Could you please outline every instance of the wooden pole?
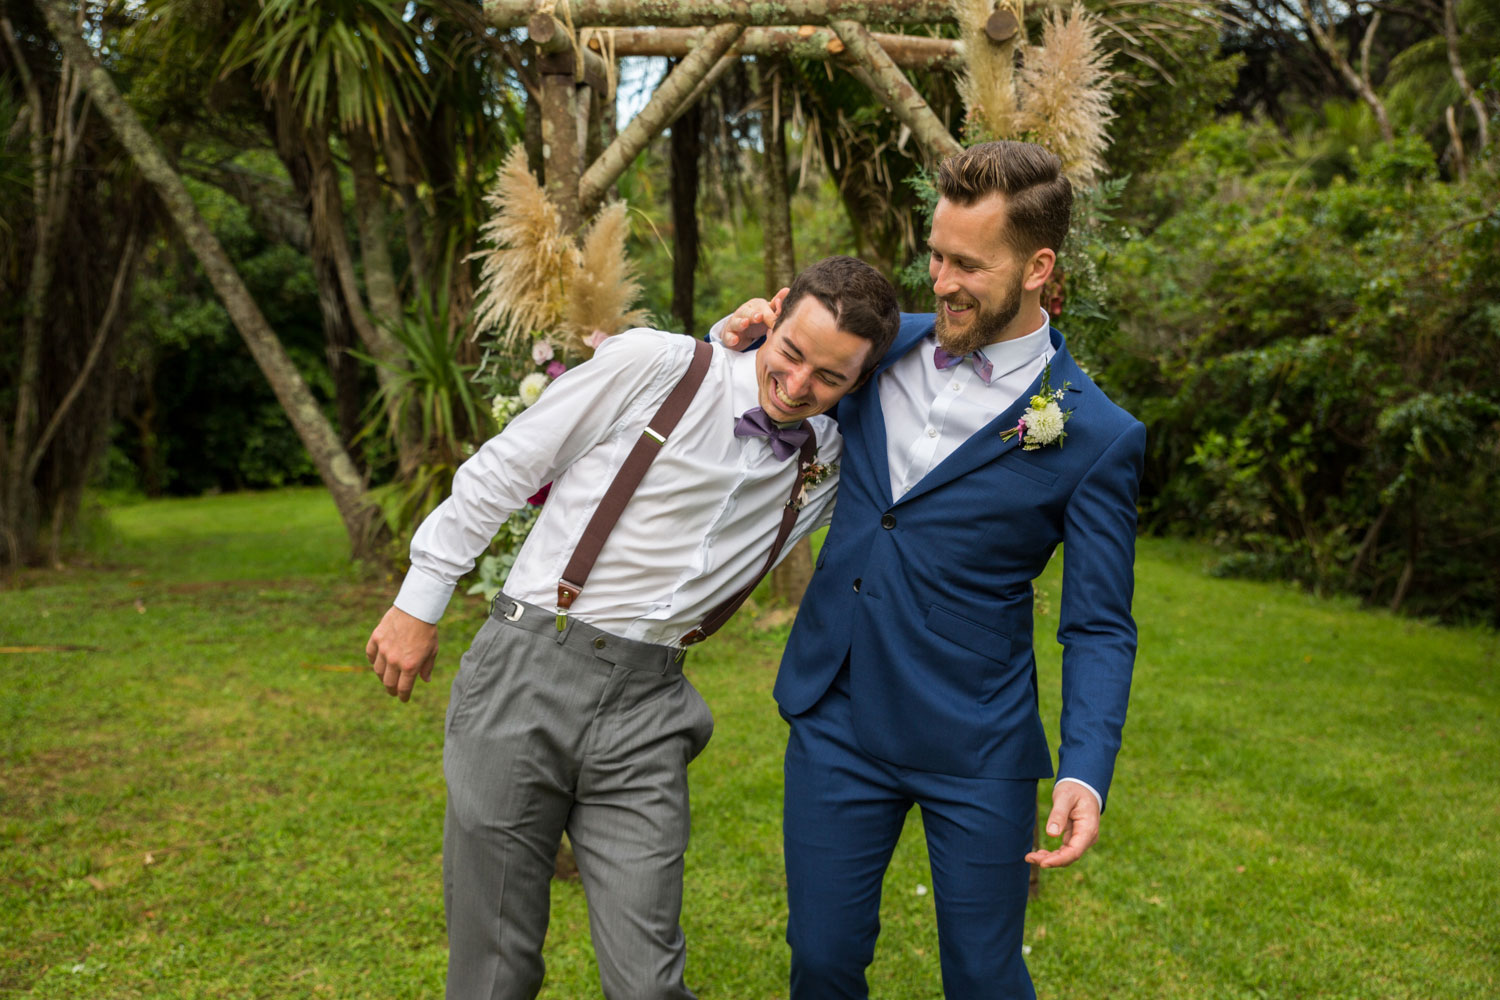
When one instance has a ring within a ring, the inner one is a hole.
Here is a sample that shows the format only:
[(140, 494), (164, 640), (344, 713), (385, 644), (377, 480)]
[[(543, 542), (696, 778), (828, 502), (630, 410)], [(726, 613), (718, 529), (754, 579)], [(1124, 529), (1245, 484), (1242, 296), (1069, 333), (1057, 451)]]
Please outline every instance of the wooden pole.
[[(629, 27), (645, 24), (674, 27), (708, 26), (734, 20), (744, 25), (826, 25), (837, 19), (853, 19), (869, 23), (915, 25), (954, 22), (949, 0), (784, 0), (774, 3), (745, 0), (572, 0), (567, 7), (573, 24), (595, 27)], [(537, 0), (484, 0), (485, 19), (496, 28), (512, 28), (524, 26), (540, 6)]]
[[(840, 55), (846, 47), (830, 28), (805, 25), (798, 28), (748, 27), (737, 46), (742, 55), (773, 56), (811, 60), (825, 60)], [(873, 32), (872, 37), (901, 68), (953, 71), (963, 66), (963, 44), (960, 40)], [(651, 28), (633, 27), (601, 30), (611, 32), (616, 55), (681, 58), (701, 43), (705, 28)], [(597, 52), (602, 49), (599, 38), (590, 38), (589, 46)]]
[[(705, 35), (704, 43), (685, 58), (656, 89), (651, 99), (594, 163), (590, 164), (576, 187), (579, 201), (586, 212), (596, 204), (607, 188), (615, 182), (628, 165), (667, 125), (686, 105), (686, 100), (744, 30), (740, 24), (726, 23), (717, 26)], [(551, 173), (549, 169), (548, 188), (551, 192)]]
[(852, 62), (848, 66), (912, 132), (921, 144), (936, 158), (940, 159), (961, 151), (962, 147), (951, 135), (899, 68), (875, 41), (862, 23), (850, 20), (839, 20), (832, 23), (833, 29), (845, 44)]

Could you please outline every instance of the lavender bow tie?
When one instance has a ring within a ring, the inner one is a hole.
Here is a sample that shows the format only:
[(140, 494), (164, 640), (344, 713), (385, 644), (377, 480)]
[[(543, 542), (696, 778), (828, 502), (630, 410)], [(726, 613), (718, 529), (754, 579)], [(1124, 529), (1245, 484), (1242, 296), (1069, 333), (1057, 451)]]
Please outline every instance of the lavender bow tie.
[(941, 346), (936, 346), (934, 353), (934, 364), (937, 369), (944, 370), (954, 367), (966, 358), (971, 361), (977, 375), (986, 384), (990, 384), (993, 374), (993, 365), (979, 349), (967, 355), (952, 355)]
[(734, 431), (736, 437), (748, 437), (761, 436), (766, 438), (775, 457), (783, 461), (797, 451), (808, 438), (809, 431), (804, 422), (784, 428), (773, 422), (761, 407), (757, 406), (748, 410), (736, 420)]

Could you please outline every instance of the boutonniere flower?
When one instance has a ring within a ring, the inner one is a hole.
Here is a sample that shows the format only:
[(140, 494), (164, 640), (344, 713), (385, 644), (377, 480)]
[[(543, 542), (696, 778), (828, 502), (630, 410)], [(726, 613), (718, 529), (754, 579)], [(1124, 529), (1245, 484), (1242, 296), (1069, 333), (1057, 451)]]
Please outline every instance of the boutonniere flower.
[(796, 510), (801, 510), (807, 501), (809, 491), (823, 482), (839, 468), (837, 463), (821, 463), (814, 460), (802, 464), (800, 474), (802, 486), (795, 500), (788, 502), (788, 506), (795, 506)]
[(1015, 427), (1001, 433), (1001, 440), (1008, 441), (1013, 438), (1018, 438), (1024, 450), (1032, 451), (1055, 442), (1061, 447), (1067, 435), (1064, 427), (1074, 411), (1061, 409), (1060, 403), (1071, 383), (1065, 383), (1061, 389), (1053, 390), (1050, 385), (1050, 363), (1044, 369), (1039, 392), (1031, 397), (1028, 408), (1022, 415)]

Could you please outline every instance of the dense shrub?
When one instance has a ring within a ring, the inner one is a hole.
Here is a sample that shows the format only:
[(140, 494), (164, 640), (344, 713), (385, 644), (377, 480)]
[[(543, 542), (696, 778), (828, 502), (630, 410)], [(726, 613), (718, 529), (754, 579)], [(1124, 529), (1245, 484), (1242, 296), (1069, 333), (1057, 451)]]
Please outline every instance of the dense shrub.
[(1350, 154), (1352, 169), (1317, 187), (1267, 128), (1231, 120), (1202, 130), (1142, 186), (1158, 217), (1124, 238), (1105, 262), (1113, 320), (1085, 324), (1083, 340), (1103, 382), (1147, 423), (1151, 435), (1142, 517), (1150, 530), (1208, 533), (1231, 549), (1223, 570), (1297, 578), (1321, 590), (1344, 590), (1414, 612), (1500, 623), (1500, 252), (1496, 180), (1482, 168), (1461, 184), (1438, 179), (1431, 149), (1415, 138)]

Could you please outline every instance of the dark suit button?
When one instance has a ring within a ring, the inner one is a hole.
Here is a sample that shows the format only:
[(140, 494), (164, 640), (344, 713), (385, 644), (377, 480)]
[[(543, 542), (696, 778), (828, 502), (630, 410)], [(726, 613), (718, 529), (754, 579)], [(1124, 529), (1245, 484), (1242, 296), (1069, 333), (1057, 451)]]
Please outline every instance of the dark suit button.
[(896, 519), (893, 514), (888, 513), (882, 516), (881, 523), (883, 528), (888, 529), (893, 529), (896, 525)]
[(854, 592), (859, 593), (860, 589), (862, 578), (856, 578), (853, 583), (853, 588)]

